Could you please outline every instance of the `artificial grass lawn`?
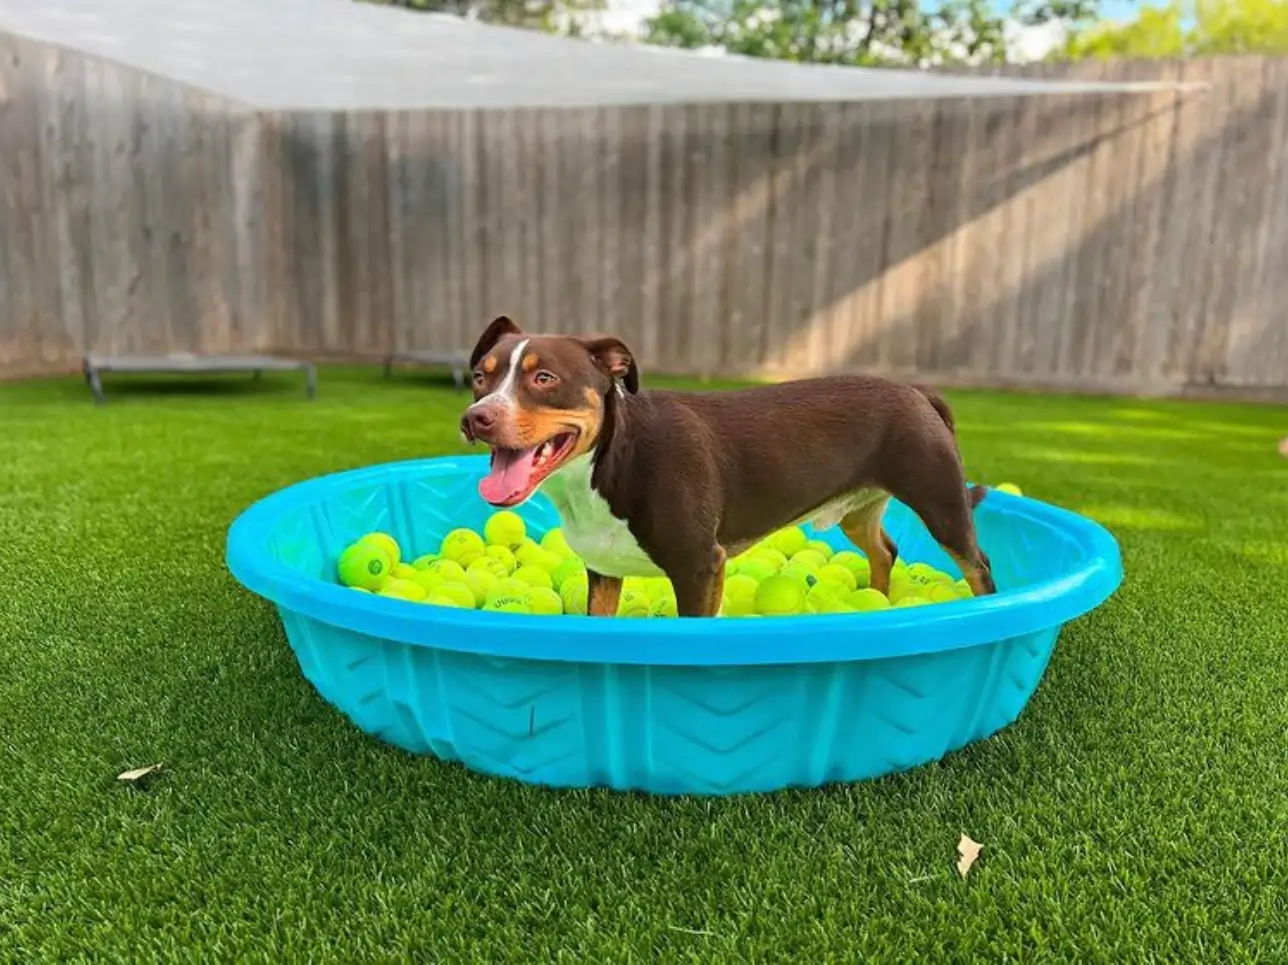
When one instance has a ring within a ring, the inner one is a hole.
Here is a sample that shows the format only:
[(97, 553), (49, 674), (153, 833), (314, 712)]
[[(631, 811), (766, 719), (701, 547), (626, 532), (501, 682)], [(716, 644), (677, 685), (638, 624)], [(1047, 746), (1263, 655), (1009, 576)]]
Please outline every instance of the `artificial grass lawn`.
[[(313, 404), (291, 380), (110, 384), (108, 407), (95, 410), (79, 380), (0, 386), (0, 960), (297, 960), (580, 961), (949, 960), (1284, 960), (1288, 940), (1288, 464), (1274, 450), (1288, 426), (1288, 409), (969, 393), (952, 394), (972, 479), (1019, 482), (1028, 493), (1101, 518), (1122, 541), (1128, 580), (1113, 601), (1065, 630), (1037, 696), (1014, 727), (941, 763), (872, 783), (754, 798), (690, 800), (529, 788), (405, 754), (365, 737), (320, 700), (301, 676), (270, 606), (237, 587), (222, 565), (226, 525), (252, 500), (305, 477), (371, 463), (457, 451), (460, 397), (433, 380), (328, 369)], [(986, 846), (968, 881), (956, 877), (954, 845), (963, 830)], [(167, 772), (142, 794), (116, 782), (118, 771), (163, 760)]]

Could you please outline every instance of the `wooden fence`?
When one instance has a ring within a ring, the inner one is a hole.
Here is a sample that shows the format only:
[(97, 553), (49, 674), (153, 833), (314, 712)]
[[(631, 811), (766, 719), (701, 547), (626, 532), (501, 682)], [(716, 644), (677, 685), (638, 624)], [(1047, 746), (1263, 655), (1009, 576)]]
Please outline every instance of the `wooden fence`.
[(1248, 58), (1184, 64), (1045, 66), (1033, 72), (1089, 77), (1206, 81), (1213, 92), (882, 102), (829, 105), (761, 104), (583, 110), (262, 115), (68, 52), (0, 36), (0, 374), (75, 368), (83, 351), (274, 351), (317, 357), (375, 355), (391, 347), (466, 347), (490, 316), (506, 311), (534, 330), (614, 331), (630, 342), (647, 370), (775, 376), (842, 370), (872, 371), (944, 382), (1174, 392), (1207, 385), (1245, 390), (1288, 387), (1288, 141), (1288, 61)]

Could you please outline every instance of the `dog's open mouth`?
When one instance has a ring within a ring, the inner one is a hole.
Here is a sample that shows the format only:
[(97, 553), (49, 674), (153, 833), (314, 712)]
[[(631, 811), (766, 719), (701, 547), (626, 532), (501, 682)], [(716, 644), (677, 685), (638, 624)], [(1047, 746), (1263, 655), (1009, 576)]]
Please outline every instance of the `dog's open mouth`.
[(568, 457), (575, 447), (577, 432), (567, 431), (556, 435), (537, 446), (521, 449), (493, 447), (490, 472), (479, 482), (479, 492), (488, 503), (497, 506), (515, 506), (529, 498), (542, 482)]

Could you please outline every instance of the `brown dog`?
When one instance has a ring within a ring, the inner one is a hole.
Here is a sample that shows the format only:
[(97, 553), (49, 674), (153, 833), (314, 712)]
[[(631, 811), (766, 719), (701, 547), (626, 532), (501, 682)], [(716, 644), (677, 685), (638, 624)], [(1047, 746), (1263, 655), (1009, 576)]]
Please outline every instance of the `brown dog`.
[(891, 495), (911, 507), (959, 566), (976, 596), (995, 592), (987, 556), (978, 548), (971, 510), (986, 491), (966, 488), (951, 413), (943, 400), (928, 390), (875, 378), (840, 375), (718, 393), (644, 392), (630, 350), (619, 339), (526, 334), (503, 316), (487, 326), (472, 354), (474, 400), (461, 421), (463, 437), (492, 446), (492, 467), (478, 489), (494, 507), (516, 507), (541, 488), (558, 509), (568, 545), (585, 561), (589, 574), (589, 613), (615, 615), (623, 577), (665, 575), (672, 580), (680, 616), (714, 616), (721, 602), (725, 559), (784, 526), (809, 521), (822, 528), (837, 524), (870, 561), (872, 587), (887, 592), (897, 549), (881, 525)]

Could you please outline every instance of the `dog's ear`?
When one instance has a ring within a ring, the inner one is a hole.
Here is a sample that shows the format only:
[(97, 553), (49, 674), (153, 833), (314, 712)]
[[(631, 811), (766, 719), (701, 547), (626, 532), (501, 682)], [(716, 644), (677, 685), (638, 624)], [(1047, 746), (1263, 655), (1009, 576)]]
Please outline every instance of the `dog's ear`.
[(497, 343), (500, 339), (507, 335), (521, 333), (521, 329), (508, 317), (503, 315), (494, 319), (483, 332), (472, 352), (469, 363), (471, 368), (475, 367), (479, 362)]
[(630, 350), (618, 337), (604, 336), (580, 340), (598, 366), (608, 374), (630, 394), (638, 393), (640, 385), (638, 368)]

